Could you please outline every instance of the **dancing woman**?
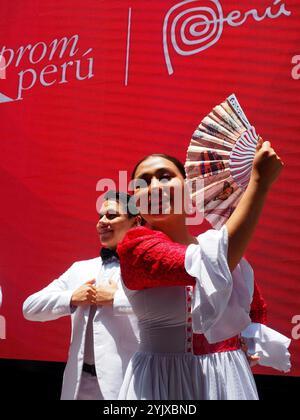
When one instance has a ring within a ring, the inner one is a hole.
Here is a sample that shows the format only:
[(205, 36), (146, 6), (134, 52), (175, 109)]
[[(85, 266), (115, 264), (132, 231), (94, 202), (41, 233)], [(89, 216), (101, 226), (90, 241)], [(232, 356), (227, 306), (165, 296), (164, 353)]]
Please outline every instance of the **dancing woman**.
[[(185, 174), (183, 165), (176, 159), (165, 155), (150, 155), (139, 162), (133, 172), (133, 178), (136, 182), (135, 193), (138, 204), (145, 199), (156, 211), (141, 213), (150, 228), (142, 227), (130, 230), (118, 247), (125, 290), (139, 322), (141, 344), (139, 350), (130, 361), (120, 393), (119, 399), (186, 400), (223, 399), (258, 399), (257, 390), (245, 353), (240, 348), (239, 333), (252, 323), (249, 315), (254, 286), (252, 269), (245, 260), (241, 260), (258, 221), (267, 193), (281, 171), (282, 163), (270, 143), (259, 144), (249, 185), (239, 205), (226, 224), (220, 231), (210, 230), (196, 238), (190, 235), (185, 222), (186, 216), (183, 210), (178, 213), (174, 211), (176, 190), (183, 190)], [(164, 202), (165, 186), (170, 192), (170, 199)], [(260, 297), (256, 289), (256, 305)]]

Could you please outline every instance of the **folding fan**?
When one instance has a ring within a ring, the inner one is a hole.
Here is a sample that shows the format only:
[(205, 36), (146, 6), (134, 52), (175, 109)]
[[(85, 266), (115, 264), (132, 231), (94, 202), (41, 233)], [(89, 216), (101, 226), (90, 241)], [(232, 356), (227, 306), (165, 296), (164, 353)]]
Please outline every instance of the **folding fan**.
[(236, 207), (249, 182), (254, 158), (259, 137), (256, 133), (255, 128), (250, 124), (234, 93), (224, 102), (213, 109), (202, 121), (193, 135), (187, 153), (185, 167), (188, 183), (192, 197), (193, 203), (203, 203), (204, 216), (214, 228), (220, 229), (230, 216)]

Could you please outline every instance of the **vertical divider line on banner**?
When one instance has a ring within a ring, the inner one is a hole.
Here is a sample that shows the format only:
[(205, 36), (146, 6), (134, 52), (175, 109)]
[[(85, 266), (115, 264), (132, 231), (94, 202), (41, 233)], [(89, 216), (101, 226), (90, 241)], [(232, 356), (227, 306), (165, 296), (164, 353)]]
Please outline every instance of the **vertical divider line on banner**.
[(129, 9), (128, 16), (128, 23), (127, 40), (126, 59), (125, 78), (125, 86), (128, 86), (129, 68), (129, 64), (130, 46), (131, 28), (132, 10), (131, 6)]

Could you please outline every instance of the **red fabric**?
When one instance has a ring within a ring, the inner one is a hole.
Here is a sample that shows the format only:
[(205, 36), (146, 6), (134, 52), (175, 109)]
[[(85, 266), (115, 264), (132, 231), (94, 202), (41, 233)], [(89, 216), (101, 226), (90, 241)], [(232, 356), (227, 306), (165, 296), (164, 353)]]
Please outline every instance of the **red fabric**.
[[(130, 230), (118, 247), (118, 253), (120, 257), (121, 269), (123, 280), (127, 288), (134, 290), (141, 290), (145, 288), (184, 285), (195, 285), (195, 279), (187, 274), (184, 267), (185, 255), (187, 246), (174, 243), (168, 236), (161, 232), (152, 230), (144, 227), (139, 227)], [(234, 351), (241, 348), (239, 336), (214, 344), (209, 344), (207, 340), (203, 334), (193, 334), (193, 354), (198, 355)], [(256, 283), (254, 281), (254, 291), (253, 300), (251, 306), (250, 317), (253, 322), (265, 324), (267, 320), (267, 306)]]
[[(1, 103), (1, 146), (0, 181), (2, 197), (1, 224), (0, 282), (3, 298), (0, 314), (6, 321), (6, 340), (0, 340), (0, 357), (10, 359), (66, 361), (69, 344), (69, 317), (43, 324), (25, 321), (22, 314), (22, 304), (29, 295), (42, 288), (70, 266), (74, 262), (96, 256), (100, 241), (93, 228), (96, 223), (94, 202), (107, 188), (95, 191), (96, 182), (105, 179), (117, 181), (119, 169), (134, 167), (138, 160), (153, 152), (168, 153), (184, 161), (190, 137), (202, 118), (231, 93), (235, 92), (250, 121), (264, 137), (268, 138), (285, 163), (285, 170), (270, 192), (257, 230), (247, 252), (255, 268), (256, 277), (268, 299), (269, 318), (274, 328), (287, 336), (292, 336), (291, 352), (295, 354), (292, 375), (300, 375), (299, 303), (300, 241), (300, 141), (300, 106), (299, 53), (300, 1), (282, 1), (275, 6), (272, 0), (231, 0), (186, 2), (172, 12), (164, 29), (164, 22), (171, 9), (183, 1), (142, 0), (138, 1), (110, 0), (47, 0), (2, 1), (1, 6), (1, 47), (12, 49), (13, 59), (6, 72), (6, 79), (0, 79), (0, 93), (15, 99), (23, 77), (23, 100)], [(65, 50), (60, 40), (78, 33), (78, 44), (69, 43)], [(201, 23), (198, 36), (193, 36), (190, 30), (197, 21)], [(274, 19), (268, 18), (284, 8), (291, 12), (290, 16), (280, 14)], [(93, 59), (92, 78), (80, 79), (88, 75), (89, 58)], [(204, 225), (190, 227), (196, 236), (204, 230)], [(120, 180), (115, 185), (116, 189), (126, 189), (127, 183)], [(169, 56), (174, 72), (170, 74), (165, 63)], [(183, 39), (184, 33), (187, 39), (202, 42), (188, 45)], [(210, 15), (209, 20), (198, 16), (207, 6), (204, 16)], [(11, 54), (8, 50), (4, 55), (8, 64)], [(206, 39), (200, 28), (208, 30)], [(129, 31), (129, 6), (132, 18)], [(174, 40), (170, 39), (174, 22)], [(44, 46), (48, 51), (43, 59)], [(176, 40), (180, 49), (174, 49)]]
[[(207, 340), (203, 334), (193, 334), (193, 353), (196, 355), (203, 355), (207, 354), (225, 352), (237, 350), (241, 348), (241, 345), (239, 336), (234, 337), (224, 341), (214, 344), (209, 344)], [(254, 289), (253, 300), (251, 306), (250, 315), (251, 321), (256, 323), (267, 324), (267, 304), (262, 296), (258, 286), (256, 282), (254, 282)]]
[(216, 344), (209, 344), (207, 340), (204, 335), (200, 334), (193, 334), (193, 353), (196, 355), (202, 355), (214, 353), (218, 353), (239, 350), (241, 346), (239, 335), (234, 337)]
[(251, 306), (250, 315), (251, 321), (255, 323), (267, 324), (267, 305), (264, 299), (261, 294), (256, 282), (254, 282), (254, 291), (253, 298)]
[[(145, 227), (139, 227), (130, 230), (118, 247), (118, 252), (120, 259), (122, 276), (124, 283), (128, 289), (135, 290), (141, 290), (145, 288), (185, 285), (195, 285), (195, 279), (185, 272), (185, 253), (188, 246), (175, 243), (166, 235), (159, 231), (154, 231)], [(256, 283), (254, 283), (254, 292), (250, 315), (252, 322), (266, 324), (267, 320), (267, 306), (262, 296)]]
[(184, 263), (187, 246), (175, 243), (164, 233), (144, 227), (139, 227), (130, 230), (120, 244), (117, 249), (120, 259), (122, 278), (127, 288), (133, 290), (141, 290), (147, 288), (170, 286), (178, 286), (195, 285), (195, 279), (186, 272)]
[[(203, 355), (207, 354), (225, 352), (237, 350), (241, 348), (241, 345), (239, 336), (234, 337), (224, 341), (214, 344), (209, 344), (207, 340), (203, 334), (193, 334), (193, 353), (196, 355)], [(255, 281), (254, 283), (254, 291), (253, 300), (251, 306), (250, 315), (251, 321), (256, 323), (267, 324), (267, 305)]]

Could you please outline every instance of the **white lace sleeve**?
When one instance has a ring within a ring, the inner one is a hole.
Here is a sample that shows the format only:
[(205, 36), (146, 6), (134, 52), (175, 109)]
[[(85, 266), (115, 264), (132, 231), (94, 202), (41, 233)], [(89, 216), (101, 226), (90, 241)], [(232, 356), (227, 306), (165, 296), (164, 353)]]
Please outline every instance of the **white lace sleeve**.
[(221, 230), (210, 230), (198, 237), (199, 245), (190, 245), (186, 251), (185, 265), (186, 271), (192, 276), (196, 278), (196, 284), (194, 292), (192, 317), (193, 319), (193, 328), (195, 332), (204, 334), (210, 343), (216, 343), (230, 338), (238, 334), (251, 323), (249, 315), (253, 291), (253, 269), (243, 258), (232, 274), (229, 269), (227, 260), (228, 242), (228, 233), (225, 225)]
[(291, 367), (289, 348), (291, 341), (290, 339), (274, 330), (260, 323), (252, 323), (242, 332), (242, 336), (246, 342), (248, 349), (248, 354), (260, 356), (259, 365), (273, 368), (286, 373), (290, 371)]

